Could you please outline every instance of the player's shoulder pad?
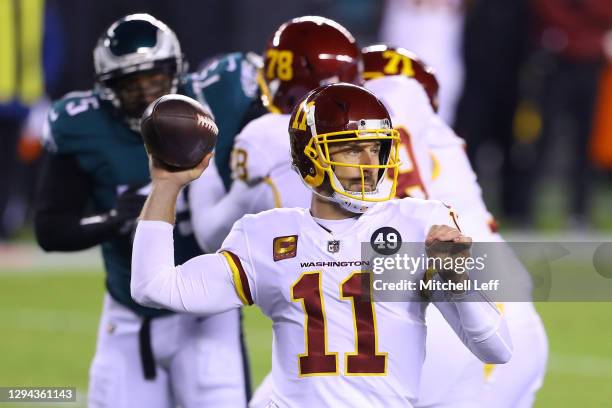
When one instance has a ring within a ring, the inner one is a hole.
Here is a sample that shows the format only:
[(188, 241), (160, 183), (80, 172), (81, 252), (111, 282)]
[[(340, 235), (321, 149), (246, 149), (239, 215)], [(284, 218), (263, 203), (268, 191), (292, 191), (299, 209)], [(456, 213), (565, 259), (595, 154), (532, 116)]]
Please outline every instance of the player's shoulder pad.
[[(310, 217), (309, 210), (301, 208), (277, 208), (254, 214), (247, 214), (234, 223), (232, 231), (240, 231), (244, 240), (243, 242), (249, 246), (251, 253), (265, 255), (270, 253), (269, 248), (274, 239), (278, 237), (297, 236), (308, 224), (307, 217)], [(227, 239), (222, 247), (226, 247)], [(229, 237), (234, 234), (230, 233)]]
[(401, 228), (405, 227), (411, 229), (420, 226), (427, 229), (432, 225), (448, 225), (454, 228), (459, 228), (457, 212), (449, 205), (437, 200), (426, 200), (408, 197), (402, 199), (392, 200), (378, 204), (367, 214), (373, 217), (384, 216), (384, 218), (392, 220)]
[(290, 115), (268, 113), (248, 123), (237, 136), (234, 143), (232, 170), (235, 175), (243, 175), (238, 177), (248, 182), (254, 182), (269, 175), (273, 169), (291, 160), (288, 130)]
[(419, 218), (427, 217), (432, 213), (446, 207), (441, 201), (435, 200), (429, 200), (407, 197), (406, 198), (390, 200), (382, 203), (372, 209), (378, 212), (383, 211), (395, 214), (399, 216)]
[(95, 91), (90, 90), (88, 91), (77, 91), (69, 93), (57, 101), (53, 102), (48, 112), (46, 121), (43, 130), (43, 142), (46, 148), (51, 151), (62, 152), (70, 144), (70, 140), (75, 137), (82, 137), (86, 136), (86, 129), (94, 129), (107, 119), (101, 111), (103, 102)]
[(266, 210), (256, 214), (246, 214), (241, 220), (243, 230), (248, 233), (253, 234), (276, 236), (297, 234), (303, 225), (305, 225), (305, 218), (310, 216), (309, 209), (301, 208), (273, 208), (275, 209)]

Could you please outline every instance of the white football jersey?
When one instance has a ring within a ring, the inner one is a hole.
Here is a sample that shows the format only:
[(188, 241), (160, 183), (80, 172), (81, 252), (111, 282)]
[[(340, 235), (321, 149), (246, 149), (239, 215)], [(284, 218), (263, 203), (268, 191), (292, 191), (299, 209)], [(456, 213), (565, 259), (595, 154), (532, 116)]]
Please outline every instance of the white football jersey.
[[(393, 227), (404, 241), (422, 245), (431, 226), (443, 224), (457, 227), (453, 212), (440, 202), (408, 198), (378, 203), (341, 232), (334, 234), (316, 222), (307, 209), (293, 208), (275, 209), (244, 217), (236, 223), (218, 253), (199, 256), (179, 266), (174, 266), (171, 224), (158, 221), (140, 221), (135, 236), (132, 257), (132, 296), (139, 303), (153, 307), (163, 307), (177, 311), (207, 314), (220, 312), (246, 304), (256, 303), (273, 322), (274, 335), (272, 372), (274, 388), (270, 401), (281, 407), (309, 406), (409, 407), (417, 397), (421, 370), (425, 354), (425, 332), (424, 313), (427, 302), (374, 302), (368, 294), (370, 274), (363, 271), (371, 268), (362, 257), (362, 243), (369, 243), (380, 227)], [(512, 348), (506, 325), (498, 311), (477, 292), (466, 294), (475, 301), (434, 303), (446, 320), (469, 349), (483, 361), (502, 364), (511, 358)], [(424, 272), (417, 269), (415, 277), (421, 279)]]
[(369, 242), (373, 233), (380, 227), (391, 226), (398, 230), (403, 242), (423, 242), (431, 224), (447, 224), (455, 228), (453, 214), (439, 202), (406, 199), (379, 204), (363, 215), (347, 230), (339, 234), (331, 234), (314, 220), (308, 209), (277, 209), (245, 217), (237, 223), (223, 245), (223, 252), (231, 255), (235, 277), (240, 275), (239, 291), (244, 301), (257, 304), (274, 323), (273, 370), (274, 393), (272, 399), (280, 406), (341, 406), (343, 400), (353, 406), (385, 407), (408, 406), (417, 396), (421, 366), (425, 355), (424, 302), (402, 302), (372, 303), (361, 300), (361, 282), (371, 275), (362, 272), (361, 242)]
[[(374, 79), (366, 82), (365, 87), (375, 94), (383, 103), (390, 114), (393, 126), (399, 131), (401, 140), (399, 155), (401, 164), (398, 176), (396, 194), (398, 198), (409, 197), (427, 199), (430, 195), (428, 191), (434, 168), (427, 144), (427, 140), (425, 136), (427, 132), (428, 119), (431, 113), (427, 96), (420, 84), (414, 80), (401, 76), (391, 76)], [(394, 176), (389, 172), (388, 178)]]
[(402, 136), (402, 151), (411, 151), (416, 160), (416, 174), (399, 172), (397, 195), (421, 197), (412, 190), (403, 188), (402, 179), (420, 179), (428, 198), (438, 200), (452, 205), (465, 220), (466, 235), (470, 236), (476, 241), (487, 240), (491, 233), (490, 227), (493, 223), (493, 218), (487, 209), (482, 198), (482, 192), (465, 151), (465, 143), (432, 109), (428, 97), (419, 82), (414, 79), (402, 76), (386, 76), (367, 81), (365, 86), (383, 102), (391, 114), (394, 126), (405, 126), (410, 136), (410, 146), (405, 144), (407, 139)]
[(288, 131), (290, 115), (282, 114), (268, 113), (248, 123), (236, 138), (232, 155), (232, 178), (241, 180), (251, 186), (263, 182), (268, 185), (272, 194), (267, 196), (266, 201), (257, 206), (262, 210), (277, 207), (307, 207), (310, 203), (311, 192), (303, 183), (300, 176), (291, 167), (291, 157), (289, 133)]
[[(466, 226), (470, 229), (465, 231), (476, 241), (483, 241), (498, 240), (500, 237), (492, 237), (496, 232), (496, 225), (493, 217), (487, 208), (482, 196), (482, 192), (475, 173), (470, 164), (465, 148), (465, 142), (455, 134), (453, 130), (436, 115), (433, 115), (429, 123), (427, 135), (427, 143), (434, 161), (433, 172), (428, 186), (430, 195), (434, 199), (450, 203), (461, 213), (463, 210)], [(469, 226), (467, 220), (470, 219)]]
[(190, 202), (195, 234), (201, 247), (207, 252), (213, 252), (217, 250), (229, 232), (234, 222), (246, 214), (256, 213), (277, 207), (309, 207), (311, 199), (311, 191), (304, 185), (300, 176), (292, 169), (288, 133), (289, 115), (275, 114), (267, 114), (246, 125), (236, 138), (231, 161), (233, 181), (230, 191), (226, 193), (213, 162), (200, 178), (191, 183)]
[(288, 129), (290, 115), (282, 114), (268, 113), (248, 123), (235, 138), (231, 161), (232, 177), (243, 181), (249, 184), (254, 184), (269, 175), (273, 168), (290, 160), (290, 147)]
[[(497, 233), (494, 219), (486, 207), (478, 181), (467, 156), (464, 142), (433, 110), (421, 85), (414, 79), (396, 76), (378, 78), (367, 82), (365, 86), (378, 96), (393, 115), (393, 124), (405, 123), (410, 133), (412, 143), (410, 147), (415, 151), (415, 158), (428, 160), (430, 164), (419, 162), (418, 171), (429, 198), (442, 201), (453, 206), (461, 216), (462, 232), (477, 242), (498, 242), (497, 246), (489, 249), (504, 251), (503, 238)], [(461, 405), (461, 397), (469, 403), (481, 398), (485, 401), (484, 406), (500, 406), (520, 394), (532, 397), (538, 387), (528, 390), (516, 385), (521, 377), (536, 378), (532, 383), (541, 384), (546, 359), (545, 342), (545, 334), (539, 316), (530, 302), (508, 302), (498, 305), (503, 312), (514, 335), (522, 345), (525, 338), (532, 338), (539, 352), (536, 357), (520, 348), (511, 363), (500, 367), (488, 366), (483, 370), (480, 364), (452, 334), (435, 310), (428, 313), (427, 324), (438, 336), (427, 339), (428, 357), (424, 363), (421, 396), (417, 406), (430, 407), (447, 403)], [(512, 252), (505, 256), (497, 256), (495, 260), (504, 260), (505, 264), (499, 266), (498, 271), (510, 271), (516, 276), (515, 283), (524, 287), (519, 293), (529, 293), (530, 276)], [(478, 387), (491, 378), (491, 374), (506, 380), (487, 385), (486, 397), (482, 398), (482, 392)], [(398, 195), (414, 193), (398, 188)], [(398, 187), (401, 186), (402, 172), (398, 179)], [(477, 392), (466, 394), (467, 388)], [(445, 372), (447, 376), (441, 377), (440, 372)], [(536, 339), (533, 333), (539, 333)], [(451, 358), (454, 364), (448, 364)]]

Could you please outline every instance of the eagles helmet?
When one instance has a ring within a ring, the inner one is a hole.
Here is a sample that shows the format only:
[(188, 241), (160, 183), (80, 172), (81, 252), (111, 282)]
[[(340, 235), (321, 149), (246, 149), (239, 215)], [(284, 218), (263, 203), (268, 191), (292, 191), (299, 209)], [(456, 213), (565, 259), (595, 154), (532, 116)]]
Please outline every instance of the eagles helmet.
[(264, 52), (264, 66), (259, 72), (257, 80), (260, 88), (263, 103), (270, 111), (278, 113), (291, 113), (297, 101), (313, 89), (325, 84), (341, 82), (361, 83), (362, 62), (360, 52), (355, 40), (348, 30), (333, 20), (315, 16), (306, 16), (293, 19), (281, 25), (271, 37)]
[(366, 47), (361, 50), (363, 56), (364, 66), (364, 79), (368, 80), (384, 76), (399, 75), (404, 75), (418, 81), (423, 87), (429, 98), (432, 107), (436, 113), (439, 105), (438, 98), (439, 84), (435, 74), (435, 71), (412, 52), (400, 47), (391, 47), (383, 44), (379, 44)]
[[(298, 172), (306, 185), (316, 194), (339, 205), (346, 210), (356, 213), (364, 212), (375, 203), (392, 199), (395, 195), (399, 165), (399, 151), (400, 137), (397, 130), (393, 129), (390, 116), (386, 108), (376, 96), (362, 87), (345, 83), (338, 83), (320, 87), (311, 92), (299, 102), (292, 114), (289, 125), (290, 141), (293, 168)], [(330, 153), (330, 147), (343, 143), (358, 142), (363, 141), (380, 141), (379, 160), (378, 164), (353, 164), (335, 161)], [(358, 168), (361, 176), (361, 191), (350, 191), (343, 186), (336, 175), (338, 167)], [(365, 180), (366, 169), (378, 169), (375, 187), (371, 191), (367, 191)], [(385, 177), (388, 170), (392, 170), (392, 181), (388, 182)]]
[(165, 24), (148, 14), (133, 14), (124, 17), (113, 23), (99, 39), (94, 50), (94, 63), (96, 78), (96, 86), (102, 99), (110, 101), (124, 116), (128, 124), (133, 130), (138, 131), (140, 118), (149, 102), (136, 90), (132, 93), (141, 98), (131, 106), (126, 106), (125, 98), (121, 98), (121, 92), (125, 86), (125, 81), (139, 74), (160, 72), (167, 75), (168, 80), (150, 86), (148, 91), (158, 93), (152, 96), (158, 97), (168, 93), (176, 93), (178, 87), (180, 76), (186, 69), (179, 42), (174, 32), (168, 28)]

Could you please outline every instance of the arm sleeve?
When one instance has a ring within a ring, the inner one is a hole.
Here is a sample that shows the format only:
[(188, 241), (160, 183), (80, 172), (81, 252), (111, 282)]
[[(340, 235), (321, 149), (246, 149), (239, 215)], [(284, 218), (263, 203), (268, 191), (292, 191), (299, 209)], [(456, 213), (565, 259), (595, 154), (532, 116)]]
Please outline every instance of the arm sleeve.
[(441, 292), (434, 294), (434, 303), (460, 339), (472, 353), (482, 361), (491, 364), (502, 364), (508, 362), (512, 356), (513, 348), (507, 325), (504, 318), (495, 306), (491, 303), (478, 291), (474, 291), (467, 294), (463, 301), (453, 302), (436, 301), (435, 299), (445, 295)]
[(232, 271), (225, 256), (219, 253), (202, 255), (194, 258), (179, 266), (174, 266), (173, 229), (171, 224), (159, 221), (140, 221), (137, 228), (133, 245), (132, 262), (131, 293), (134, 300), (144, 306), (164, 308), (180, 312), (207, 314), (218, 313), (242, 306), (242, 302), (234, 283)]
[(99, 244), (112, 238), (116, 231), (116, 226), (110, 222), (106, 214), (91, 215), (85, 218), (86, 209), (91, 191), (90, 181), (87, 175), (80, 167), (75, 156), (69, 155), (48, 153), (41, 170), (41, 177), (39, 181), (34, 219), (35, 233), (38, 244), (46, 251), (75, 251), (85, 249)]
[[(228, 193), (220, 199), (211, 200), (210, 196), (218, 195), (219, 188), (214, 186), (214, 182), (203, 179), (204, 175), (196, 181), (190, 191), (190, 199), (192, 219), (196, 239), (204, 252), (213, 252), (219, 248), (230, 231), (234, 223), (245, 214), (254, 213), (267, 209), (274, 208), (274, 196), (271, 187), (264, 182), (260, 182), (251, 186), (240, 180), (234, 180)], [(218, 182), (221, 182), (217, 175)]]
[[(512, 357), (512, 344), (506, 323), (502, 316), (494, 305), (479, 291), (468, 291), (460, 301), (454, 301), (448, 297), (453, 295), (443, 291), (435, 291), (432, 296), (432, 301), (439, 310), (461, 340), (472, 353), (485, 363), (498, 364), (506, 363)], [(438, 205), (431, 215), (427, 229), (432, 225), (439, 225), (444, 224), (461, 230), (457, 220), (457, 216), (453, 209), (445, 205)]]

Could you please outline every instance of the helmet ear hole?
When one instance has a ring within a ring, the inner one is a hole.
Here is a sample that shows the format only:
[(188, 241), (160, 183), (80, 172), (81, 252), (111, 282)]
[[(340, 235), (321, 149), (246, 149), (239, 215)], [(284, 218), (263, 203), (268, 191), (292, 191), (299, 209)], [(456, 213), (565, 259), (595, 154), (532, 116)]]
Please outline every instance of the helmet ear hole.
[(318, 155), (314, 149), (308, 149), (306, 152), (306, 154), (309, 158), (313, 160), (317, 160), (318, 159)]

